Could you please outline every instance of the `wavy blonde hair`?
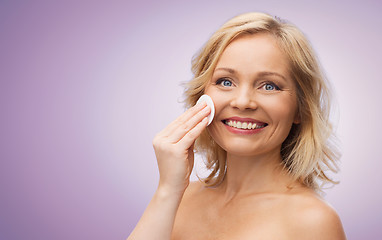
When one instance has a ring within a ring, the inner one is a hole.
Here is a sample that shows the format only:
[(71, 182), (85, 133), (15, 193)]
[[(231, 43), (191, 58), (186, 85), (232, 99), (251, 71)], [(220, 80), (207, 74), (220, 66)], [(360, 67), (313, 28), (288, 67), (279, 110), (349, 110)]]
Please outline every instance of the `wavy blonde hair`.
[[(295, 25), (263, 13), (246, 13), (233, 18), (227, 22), (213, 34), (202, 49), (194, 57), (192, 61), (192, 71), (195, 77), (186, 84), (185, 96), (186, 108), (194, 105), (199, 97), (204, 94), (205, 87), (209, 80), (222, 53), (231, 42), (240, 36), (248, 34), (266, 33), (272, 35), (277, 41), (280, 48), (286, 55), (290, 62), (290, 73), (297, 86), (297, 98), (300, 120), (300, 124), (293, 124), (291, 131), (283, 143), (281, 150), (282, 164), (294, 179), (315, 190), (319, 189), (326, 183), (336, 183), (324, 172), (328, 171), (337, 172), (338, 168), (336, 163), (340, 156), (334, 143), (334, 132), (329, 120), (330, 106), (330, 94), (327, 81), (321, 69), (317, 58), (309, 42), (301, 31)], [(202, 180), (208, 186), (215, 186), (224, 180), (226, 168), (226, 152), (209, 136), (208, 131), (204, 131), (195, 143), (195, 149), (206, 157), (206, 163), (207, 169), (211, 170), (210, 175)]]

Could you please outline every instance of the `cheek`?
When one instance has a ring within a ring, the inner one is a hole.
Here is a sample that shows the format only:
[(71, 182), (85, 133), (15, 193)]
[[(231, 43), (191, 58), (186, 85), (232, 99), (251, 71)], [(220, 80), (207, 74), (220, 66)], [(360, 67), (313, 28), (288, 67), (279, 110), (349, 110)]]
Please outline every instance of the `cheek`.
[(227, 96), (224, 95), (224, 93), (220, 92), (215, 89), (211, 87), (210, 88), (206, 88), (204, 93), (210, 96), (214, 103), (215, 111), (215, 117), (218, 116), (221, 111), (223, 107), (223, 106), (227, 104)]
[(215, 114), (214, 118), (212, 122), (207, 128), (207, 130), (211, 137), (220, 145), (222, 144), (220, 141), (222, 134), (224, 134), (222, 131), (221, 124), (223, 109), (227, 106), (228, 100), (229, 99), (224, 92), (219, 91), (216, 89), (212, 87), (206, 89), (204, 93), (210, 96), (214, 103), (215, 110)]
[(280, 96), (279, 98), (269, 99), (268, 101), (264, 101), (267, 107), (270, 111), (268, 111), (272, 116), (273, 120), (283, 121), (287, 120), (288, 125), (293, 123), (294, 122), (297, 110), (297, 102), (296, 102), (294, 97), (292, 96)]

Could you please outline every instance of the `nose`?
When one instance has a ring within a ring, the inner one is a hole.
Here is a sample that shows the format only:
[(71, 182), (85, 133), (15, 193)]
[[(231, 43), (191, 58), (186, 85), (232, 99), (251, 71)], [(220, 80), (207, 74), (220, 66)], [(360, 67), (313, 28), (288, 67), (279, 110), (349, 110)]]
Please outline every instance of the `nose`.
[(230, 103), (231, 107), (241, 110), (254, 110), (258, 107), (255, 96), (255, 92), (251, 91), (251, 87), (241, 87), (243, 88), (238, 88), (233, 95), (233, 96)]

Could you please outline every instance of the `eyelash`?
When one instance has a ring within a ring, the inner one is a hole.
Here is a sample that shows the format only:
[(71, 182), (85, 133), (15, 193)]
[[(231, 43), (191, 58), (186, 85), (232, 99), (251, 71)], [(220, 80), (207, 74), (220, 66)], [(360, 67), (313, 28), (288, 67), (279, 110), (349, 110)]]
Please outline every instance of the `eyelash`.
[(271, 82), (264, 82), (261, 87), (262, 88), (263, 88), (267, 85), (270, 85), (274, 87), (274, 90), (278, 90), (277, 91), (281, 90), (275, 83)]
[[(224, 87), (229, 87), (233, 85), (232, 81), (226, 78), (219, 78), (216, 82), (215, 84), (218, 85), (220, 85)], [(261, 88), (263, 88), (267, 85), (270, 85), (274, 87), (273, 91), (274, 90), (278, 90), (277, 91), (281, 90), (275, 83), (271, 82), (264, 82), (263, 84), (262, 82)], [(225, 86), (221, 84), (225, 81), (231, 82), (230, 83), (231, 85), (229, 86)], [(271, 91), (270, 89), (269, 91)]]
[(225, 81), (231, 82), (230, 83), (232, 87), (233, 84), (232, 81), (226, 78), (219, 78), (216, 82), (215, 84), (218, 85), (224, 86), (222, 87), (231, 87), (229, 86), (228, 86), (221, 85), (221, 84)]

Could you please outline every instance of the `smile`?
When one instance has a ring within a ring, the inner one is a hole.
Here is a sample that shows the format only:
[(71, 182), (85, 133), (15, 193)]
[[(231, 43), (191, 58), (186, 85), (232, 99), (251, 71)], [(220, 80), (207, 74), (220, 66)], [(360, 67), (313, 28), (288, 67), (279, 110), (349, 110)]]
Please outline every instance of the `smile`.
[(250, 130), (263, 128), (267, 126), (267, 124), (265, 123), (247, 122), (243, 121), (244, 122), (239, 121), (231, 120), (226, 119), (228, 120), (223, 120), (223, 123), (228, 126), (231, 127), (239, 129)]

